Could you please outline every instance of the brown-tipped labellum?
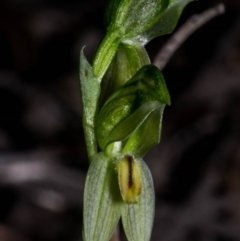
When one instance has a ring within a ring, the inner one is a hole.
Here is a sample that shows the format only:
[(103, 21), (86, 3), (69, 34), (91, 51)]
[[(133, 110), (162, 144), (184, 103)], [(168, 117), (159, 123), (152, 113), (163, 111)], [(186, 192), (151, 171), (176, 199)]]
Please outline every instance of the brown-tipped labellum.
[(125, 155), (124, 158), (117, 163), (118, 180), (120, 189), (121, 195), (124, 201), (128, 204), (132, 204), (137, 203), (137, 200), (141, 193), (142, 189), (141, 171), (138, 162), (130, 155)]

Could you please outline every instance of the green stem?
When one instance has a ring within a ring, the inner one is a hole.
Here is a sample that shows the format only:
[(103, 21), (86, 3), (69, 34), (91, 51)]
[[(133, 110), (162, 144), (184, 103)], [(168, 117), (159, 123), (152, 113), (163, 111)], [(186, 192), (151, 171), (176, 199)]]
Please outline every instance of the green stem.
[(101, 82), (102, 78), (107, 70), (111, 62), (117, 51), (121, 38), (119, 35), (119, 31), (109, 31), (103, 39), (98, 48), (93, 62), (93, 69), (95, 74), (98, 78), (99, 83)]

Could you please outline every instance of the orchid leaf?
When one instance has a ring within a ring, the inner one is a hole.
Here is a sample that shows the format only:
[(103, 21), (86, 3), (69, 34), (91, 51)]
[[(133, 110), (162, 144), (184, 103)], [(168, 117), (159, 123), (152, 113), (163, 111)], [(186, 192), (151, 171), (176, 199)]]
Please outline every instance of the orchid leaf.
[(85, 57), (82, 48), (80, 55), (80, 86), (82, 99), (83, 111), (83, 121), (82, 119), (87, 149), (90, 161), (93, 155), (94, 156), (97, 152), (97, 144), (95, 134), (95, 129), (94, 129), (96, 113), (98, 106), (98, 100), (100, 93), (100, 86), (97, 78), (94, 74), (91, 65), (90, 65)]

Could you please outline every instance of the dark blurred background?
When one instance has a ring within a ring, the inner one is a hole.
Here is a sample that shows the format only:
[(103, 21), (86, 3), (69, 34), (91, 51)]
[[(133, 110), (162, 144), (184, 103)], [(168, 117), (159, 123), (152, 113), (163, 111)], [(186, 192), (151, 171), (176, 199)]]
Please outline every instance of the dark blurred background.
[[(88, 163), (81, 122), (81, 103), (78, 76), (79, 52), (82, 46), (86, 44), (85, 55), (91, 60), (97, 45), (104, 33), (103, 16), (107, 0), (0, 0), (0, 241), (80, 241), (82, 230), (82, 204), (83, 189)], [(172, 105), (166, 108), (163, 123), (162, 142), (144, 157), (152, 172), (156, 191), (156, 212), (152, 240), (177, 241), (240, 241), (240, 0), (202, 0), (191, 3), (185, 10), (177, 26), (182, 25), (189, 17), (221, 2), (225, 3), (227, 13), (212, 20), (197, 31), (181, 46), (163, 71), (172, 99)], [(152, 60), (170, 37), (166, 36), (156, 39), (146, 46)]]

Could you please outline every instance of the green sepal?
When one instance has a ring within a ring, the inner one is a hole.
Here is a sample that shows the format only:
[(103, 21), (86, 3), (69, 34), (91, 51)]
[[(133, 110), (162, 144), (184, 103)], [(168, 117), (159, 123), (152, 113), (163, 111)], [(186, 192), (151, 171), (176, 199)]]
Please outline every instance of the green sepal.
[(161, 72), (154, 65), (148, 65), (143, 67), (123, 86), (111, 95), (102, 108), (98, 117), (97, 128), (97, 137), (100, 148), (104, 150), (110, 143), (118, 141), (124, 141), (141, 125), (151, 112), (163, 105), (170, 104), (170, 97)]
[(146, 31), (152, 27), (159, 19), (169, 4), (169, 0), (110, 0), (105, 16), (105, 23), (107, 27), (108, 31), (112, 31), (118, 29), (119, 33), (125, 38), (131, 38), (136, 36)]
[(98, 100), (100, 93), (100, 85), (97, 78), (94, 73), (92, 68), (85, 57), (83, 51), (84, 47), (81, 51), (80, 56), (80, 70), (79, 74), (80, 80), (80, 87), (82, 99), (83, 111), (83, 115), (82, 120), (84, 131), (89, 160), (97, 153), (97, 143), (95, 133), (95, 123), (96, 113), (98, 106)]
[(122, 86), (141, 68), (145, 65), (151, 64), (147, 53), (144, 47), (140, 45), (138, 41), (132, 41), (128, 40), (130, 41), (121, 42), (118, 48), (118, 50), (107, 71), (105, 75), (101, 84), (101, 92), (100, 103), (104, 103), (107, 98), (116, 90)]
[(138, 39), (144, 45), (156, 37), (164, 35), (169, 34), (174, 30), (177, 24), (183, 10), (186, 6), (189, 3), (193, 1), (194, 0), (171, 0), (169, 5), (168, 6), (168, 7), (157, 22), (149, 29), (147, 31), (143, 32), (138, 36), (135, 38)]
[(122, 209), (122, 221), (125, 233), (128, 241), (149, 241), (151, 236), (152, 229), (154, 217), (154, 207), (155, 205), (154, 188), (152, 179), (151, 174), (147, 166), (142, 159), (137, 159), (138, 163), (140, 166), (141, 172), (142, 188), (142, 192), (136, 204), (124, 205)]
[(120, 194), (119, 190), (117, 177), (115, 169), (115, 164), (111, 158), (104, 156), (106, 155), (102, 152), (96, 155), (93, 159), (89, 168), (86, 180), (84, 191), (84, 209), (83, 218), (84, 224), (83, 241), (109, 241), (120, 218), (123, 203)]
[(161, 136), (162, 118), (165, 105), (163, 105), (158, 108), (149, 114), (149, 115), (139, 128), (132, 134), (125, 145), (123, 149), (123, 153), (128, 153), (132, 154), (136, 157), (143, 157), (153, 146), (157, 145), (160, 141)]
[(105, 142), (103, 141), (105, 140), (102, 141), (105, 145), (106, 146), (111, 143), (118, 141), (123, 141), (129, 137), (135, 130), (141, 126), (141, 125), (151, 112), (158, 108), (160, 105), (160, 103), (156, 101), (151, 101), (141, 105), (136, 111), (131, 114), (125, 119), (118, 124), (116, 128), (113, 129), (107, 138)]

